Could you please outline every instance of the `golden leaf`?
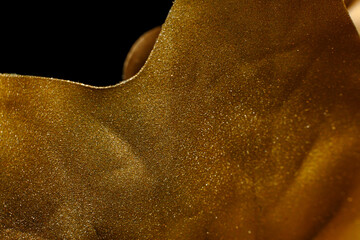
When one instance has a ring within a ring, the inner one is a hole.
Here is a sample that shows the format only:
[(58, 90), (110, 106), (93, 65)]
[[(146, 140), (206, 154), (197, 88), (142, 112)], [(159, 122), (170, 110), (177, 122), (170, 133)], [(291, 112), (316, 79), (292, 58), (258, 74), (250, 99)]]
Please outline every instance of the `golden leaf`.
[(342, 1), (338, 0), (323, 1), (287, 0), (268, 1), (210, 0), (198, 1), (176, 0), (145, 66), (133, 77), (113, 87), (98, 88), (56, 79), (14, 75), (0, 75), (0, 235), (2, 239), (292, 239), (360, 239), (359, 223), (360, 219), (360, 123), (360, 45), (359, 36)]

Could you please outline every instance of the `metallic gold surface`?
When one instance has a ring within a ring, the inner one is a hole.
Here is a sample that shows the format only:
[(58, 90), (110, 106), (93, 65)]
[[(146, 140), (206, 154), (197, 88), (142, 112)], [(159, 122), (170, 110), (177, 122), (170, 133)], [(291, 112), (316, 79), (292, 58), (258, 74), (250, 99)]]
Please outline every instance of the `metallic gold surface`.
[(349, 8), (348, 8), (350, 16), (358, 32), (360, 33), (360, 1), (358, 0), (357, 1), (353, 1)]
[(145, 63), (151, 52), (156, 42), (158, 36), (161, 30), (161, 27), (155, 27), (145, 33), (134, 43), (126, 57), (123, 68), (123, 79), (128, 79), (132, 77), (138, 73)]
[(176, 0), (151, 54), (143, 69), (134, 77), (113, 87), (98, 88), (55, 79), (3, 74), (0, 79), (0, 239), (286, 239), (293, 240), (316, 239), (360, 239), (360, 123), (360, 40), (341, 0), (275, 0), (244, 1), (234, 0)]

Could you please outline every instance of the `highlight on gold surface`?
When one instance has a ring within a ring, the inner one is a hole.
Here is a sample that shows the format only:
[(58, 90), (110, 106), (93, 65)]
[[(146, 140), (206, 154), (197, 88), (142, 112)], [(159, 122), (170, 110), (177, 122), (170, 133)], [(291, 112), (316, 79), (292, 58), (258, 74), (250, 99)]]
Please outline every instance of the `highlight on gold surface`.
[(354, 0), (356, 1), (352, 1), (349, 6), (348, 9), (350, 16), (351, 17), (354, 24), (358, 32), (360, 33), (360, 1), (358, 0)]
[(359, 35), (342, 0), (268, 0), (250, 1), (228, 0), (206, 0), (200, 1), (176, 0), (160, 32), (144, 38), (144, 44), (136, 45), (128, 59), (140, 59), (133, 71), (130, 65), (123, 68), (131, 70), (126, 80), (114, 86), (94, 87), (63, 80), (11, 74), (0, 74), (0, 239), (226, 239), (347, 240), (360, 239), (360, 44)]

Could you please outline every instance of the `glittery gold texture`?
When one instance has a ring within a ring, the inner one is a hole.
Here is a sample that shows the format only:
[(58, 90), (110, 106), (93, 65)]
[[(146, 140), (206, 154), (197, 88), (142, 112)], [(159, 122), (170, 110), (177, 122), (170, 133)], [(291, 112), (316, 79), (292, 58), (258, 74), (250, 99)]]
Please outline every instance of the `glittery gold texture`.
[(360, 111), (360, 46), (359, 37), (342, 2), (337, 0), (297, 1), (284, 0), (270, 1), (209, 0), (197, 1), (177, 0), (171, 10), (149, 59), (138, 75), (113, 87), (97, 88), (56, 79), (2, 74), (0, 80), (0, 239), (287, 239), (291, 240), (312, 239), (360, 239), (360, 186), (359, 182), (360, 152)]

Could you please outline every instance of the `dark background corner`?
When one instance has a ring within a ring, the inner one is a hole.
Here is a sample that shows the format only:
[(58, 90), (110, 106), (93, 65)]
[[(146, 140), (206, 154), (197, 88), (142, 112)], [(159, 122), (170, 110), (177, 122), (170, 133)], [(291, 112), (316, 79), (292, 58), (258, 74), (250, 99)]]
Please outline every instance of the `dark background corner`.
[(172, 4), (172, 0), (159, 0), (155, 1), (144, 0), (140, 1), (115, 2), (110, 4), (99, 1), (87, 2), (85, 4), (60, 2), (52, 1), (35, 6), (32, 2), (28, 4), (18, 4), (2, 6), (0, 40), (1, 48), (0, 73), (11, 73), (58, 78), (74, 81), (97, 86), (106, 86), (116, 84), (122, 80), (122, 69), (125, 58), (133, 43), (145, 32), (164, 23)]

